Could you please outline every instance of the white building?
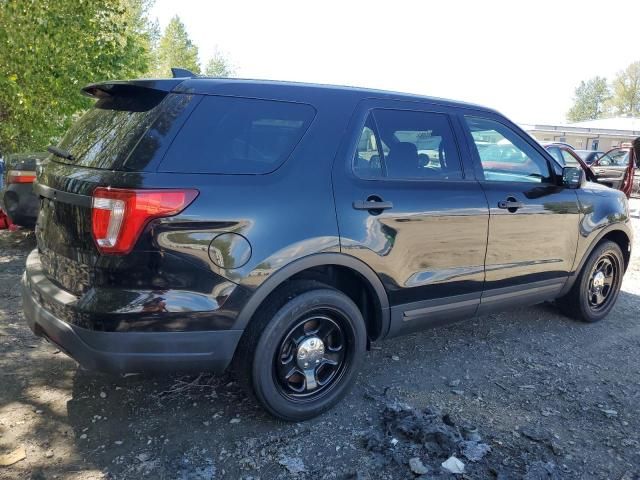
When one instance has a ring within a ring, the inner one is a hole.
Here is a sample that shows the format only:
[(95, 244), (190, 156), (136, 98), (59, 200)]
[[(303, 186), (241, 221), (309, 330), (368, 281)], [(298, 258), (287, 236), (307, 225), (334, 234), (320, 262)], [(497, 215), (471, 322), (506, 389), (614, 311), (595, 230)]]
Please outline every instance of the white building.
[(533, 137), (542, 142), (562, 142), (571, 144), (575, 149), (606, 151), (627, 142), (633, 141), (636, 137), (640, 137), (640, 117), (614, 117), (612, 118), (600, 119), (557, 125), (522, 125)]

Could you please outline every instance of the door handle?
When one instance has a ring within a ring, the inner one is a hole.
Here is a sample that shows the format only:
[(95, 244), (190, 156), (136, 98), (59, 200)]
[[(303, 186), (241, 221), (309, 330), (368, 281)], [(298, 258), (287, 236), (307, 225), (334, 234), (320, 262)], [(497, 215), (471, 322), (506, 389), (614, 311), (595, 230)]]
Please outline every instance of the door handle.
[(385, 210), (393, 208), (392, 202), (384, 201), (376, 201), (369, 200), (365, 201), (353, 201), (353, 208), (357, 210)]
[(507, 200), (498, 202), (498, 208), (502, 209), (506, 209), (512, 213), (519, 209), (524, 207), (524, 204), (521, 202), (511, 198), (507, 199)]

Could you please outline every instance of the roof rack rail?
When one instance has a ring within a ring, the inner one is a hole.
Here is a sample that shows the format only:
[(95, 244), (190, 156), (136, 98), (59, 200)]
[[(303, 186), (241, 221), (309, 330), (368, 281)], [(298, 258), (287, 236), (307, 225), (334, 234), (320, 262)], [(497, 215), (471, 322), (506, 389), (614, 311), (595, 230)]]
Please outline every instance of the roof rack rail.
[(173, 78), (191, 78), (196, 76), (194, 73), (186, 69), (177, 67), (172, 67), (171, 70)]

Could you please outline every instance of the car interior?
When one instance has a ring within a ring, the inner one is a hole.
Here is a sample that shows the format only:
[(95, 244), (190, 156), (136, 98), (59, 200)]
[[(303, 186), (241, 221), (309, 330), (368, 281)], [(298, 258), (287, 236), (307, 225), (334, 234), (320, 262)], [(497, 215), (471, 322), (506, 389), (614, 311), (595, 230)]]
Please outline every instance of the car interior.
[(366, 121), (354, 159), (354, 170), (358, 176), (366, 178), (385, 177), (395, 179), (449, 179), (462, 178), (459, 157), (449, 128), (439, 128), (436, 121), (426, 129), (424, 124), (417, 124), (412, 115), (408, 114), (404, 120), (401, 115), (394, 115), (393, 119), (383, 119), (377, 123), (380, 139), (379, 149), (376, 141), (378, 137), (374, 132), (372, 116)]

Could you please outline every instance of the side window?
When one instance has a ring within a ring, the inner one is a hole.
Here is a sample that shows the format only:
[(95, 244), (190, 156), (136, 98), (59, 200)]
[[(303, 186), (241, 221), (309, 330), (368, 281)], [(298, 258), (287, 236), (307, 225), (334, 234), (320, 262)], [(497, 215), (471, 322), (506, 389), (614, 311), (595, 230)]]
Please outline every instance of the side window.
[(506, 126), (498, 122), (487, 119), (475, 117), (464, 117), (473, 138), (481, 163), (485, 180), (513, 182), (539, 182), (551, 181), (551, 173), (546, 159), (541, 155), (518, 134)]
[(363, 178), (382, 177), (393, 179), (462, 179), (462, 172), (460, 159), (456, 146), (453, 133), (447, 115), (437, 113), (397, 110), (377, 109), (372, 112), (363, 128), (354, 161), (354, 172)]
[(307, 130), (315, 115), (314, 107), (303, 104), (256, 99), (216, 96), (205, 96), (196, 108), (173, 142), (160, 167), (161, 172), (178, 172), (224, 174), (263, 174), (271, 172), (278, 168), (290, 155)]

